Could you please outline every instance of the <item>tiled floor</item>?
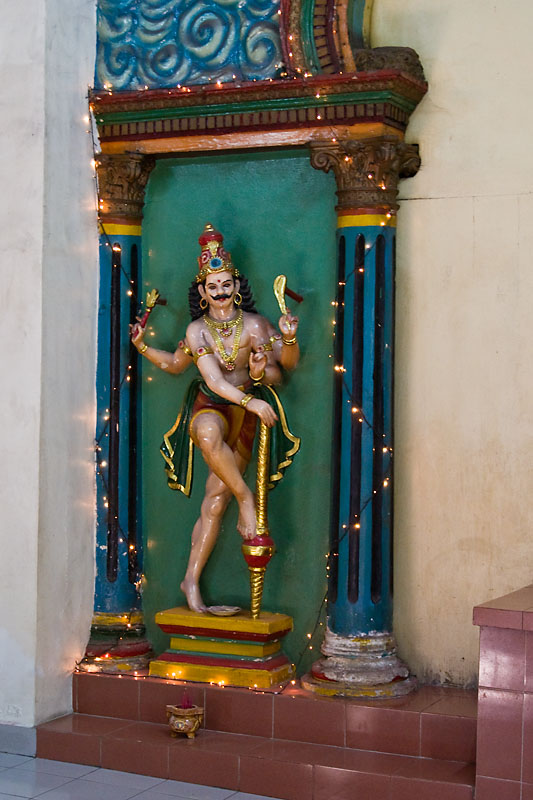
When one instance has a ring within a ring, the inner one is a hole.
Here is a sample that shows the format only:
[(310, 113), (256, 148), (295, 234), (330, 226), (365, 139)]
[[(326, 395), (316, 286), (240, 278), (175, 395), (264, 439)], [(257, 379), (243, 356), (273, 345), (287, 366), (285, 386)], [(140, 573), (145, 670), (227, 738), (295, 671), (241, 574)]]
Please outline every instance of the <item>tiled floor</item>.
[(23, 798), (41, 798), (45, 800), (128, 800), (135, 797), (144, 800), (167, 800), (173, 797), (182, 800), (272, 800), (263, 796), (169, 780), (165, 780), (129, 773), (51, 760), (0, 753), (0, 800), (11, 800)]

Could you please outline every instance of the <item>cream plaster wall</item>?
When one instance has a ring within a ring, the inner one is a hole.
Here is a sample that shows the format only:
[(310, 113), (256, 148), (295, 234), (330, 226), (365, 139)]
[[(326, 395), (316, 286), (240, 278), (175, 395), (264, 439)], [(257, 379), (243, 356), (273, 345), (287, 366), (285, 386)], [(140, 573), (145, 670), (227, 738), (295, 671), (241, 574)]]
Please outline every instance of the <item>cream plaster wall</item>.
[(465, 683), (473, 681), (477, 671), (478, 632), (471, 623), (473, 605), (531, 583), (533, 511), (528, 501), (533, 488), (533, 422), (530, 408), (533, 396), (532, 266), (533, 158), (529, 135), (533, 127), (530, 82), (533, 65), (531, 0), (446, 0), (375, 0), (372, 28), (372, 46), (401, 45), (413, 47), (421, 56), (430, 90), (411, 119), (406, 139), (420, 144), (422, 167), (417, 177), (401, 183), (397, 288), (396, 439), (395, 547), (396, 565), (395, 628), (402, 654), (420, 678)]
[(94, 476), (91, 447), (94, 428), (94, 395), (97, 245), (89, 139), (83, 117), (87, 112), (84, 96), (92, 78), (95, 42), (94, 0), (27, 0), (23, 3), (3, 3), (0, 31), (0, 147), (1, 151), (0, 244), (2, 285), (0, 304), (1, 419), (0, 540), (2, 559), (0, 590), (0, 722), (28, 726), (70, 709), (70, 675), (76, 659), (83, 653), (91, 618), (94, 564)]

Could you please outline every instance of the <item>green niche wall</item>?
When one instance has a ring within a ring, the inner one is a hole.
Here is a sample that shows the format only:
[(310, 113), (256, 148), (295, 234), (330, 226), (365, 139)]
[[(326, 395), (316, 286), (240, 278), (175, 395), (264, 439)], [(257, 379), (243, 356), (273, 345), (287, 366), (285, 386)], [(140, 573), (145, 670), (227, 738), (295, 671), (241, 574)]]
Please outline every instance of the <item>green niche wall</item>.
[[(314, 658), (322, 637), (318, 632), (311, 652), (306, 634), (313, 630), (326, 587), (325, 571), (329, 532), (332, 395), (332, 301), (335, 295), (335, 223), (333, 177), (312, 169), (306, 149), (159, 160), (148, 185), (143, 228), (143, 279), (145, 291), (155, 286), (168, 301), (168, 306), (155, 308), (146, 342), (162, 349), (174, 351), (189, 322), (187, 290), (197, 271), (198, 237), (208, 221), (222, 232), (235, 264), (249, 278), (259, 310), (277, 325), (280, 314), (272, 289), (273, 280), (280, 272), (288, 276), (288, 285), (305, 297), (302, 305), (288, 304), (300, 317), (301, 362), (294, 373), (286, 375), (281, 393), (292, 431), (302, 439), (301, 449), (281, 484), (269, 493), (269, 524), (278, 549), (266, 572), (263, 609), (292, 615), (295, 629), (286, 641), (285, 652), (305, 672)], [(179, 587), (186, 568), (191, 532), (199, 511), (207, 471), (199, 450), (195, 454), (194, 486), (190, 498), (168, 488), (159, 449), (163, 435), (173, 424), (189, 381), (198, 373), (193, 365), (180, 376), (169, 375), (142, 360), (142, 504), (145, 551), (144, 609), (149, 636), (158, 654), (168, 647), (168, 639), (153, 623), (155, 612), (186, 603)], [(237, 507), (233, 499), (226, 514), (218, 542), (202, 578), (202, 594), (207, 604), (232, 604), (249, 607), (248, 572), (240, 549), (241, 539), (236, 529)], [(255, 481), (255, 468), (251, 464), (247, 476), (251, 486)]]

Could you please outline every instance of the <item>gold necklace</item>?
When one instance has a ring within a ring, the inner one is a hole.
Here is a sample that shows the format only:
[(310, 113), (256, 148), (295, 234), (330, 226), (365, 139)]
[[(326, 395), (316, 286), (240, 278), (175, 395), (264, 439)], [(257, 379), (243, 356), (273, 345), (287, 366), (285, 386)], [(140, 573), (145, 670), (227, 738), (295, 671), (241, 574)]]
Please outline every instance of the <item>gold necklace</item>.
[(225, 337), (230, 336), (233, 328), (239, 324), (242, 320), (243, 314), (242, 309), (239, 309), (235, 317), (231, 320), (224, 320), (220, 321), (212, 319), (207, 313), (203, 316), (211, 330), (215, 329), (221, 333)]
[(226, 323), (230, 328), (229, 332), (226, 336), (230, 334), (232, 328), (235, 328), (235, 335), (231, 353), (227, 353), (219, 331), (222, 332), (223, 328), (223, 323), (214, 320), (207, 315), (203, 316), (204, 321), (211, 333), (217, 349), (218, 353), (223, 361), (225, 368), (229, 371), (234, 371), (236, 359), (238, 353), (240, 341), (243, 329), (243, 314), (240, 308), (237, 316), (232, 320)]

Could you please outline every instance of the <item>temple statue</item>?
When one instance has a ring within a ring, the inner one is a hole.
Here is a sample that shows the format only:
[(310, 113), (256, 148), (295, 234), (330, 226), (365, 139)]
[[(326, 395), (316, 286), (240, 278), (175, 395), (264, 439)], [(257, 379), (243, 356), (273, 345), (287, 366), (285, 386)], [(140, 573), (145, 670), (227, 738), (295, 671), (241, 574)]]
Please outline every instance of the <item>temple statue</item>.
[(192, 482), (194, 444), (199, 448), (209, 469), (200, 515), (193, 529), (189, 561), (181, 587), (191, 611), (203, 612), (207, 610), (200, 592), (200, 577), (217, 540), (223, 515), (232, 495), (236, 498), (239, 507), (238, 530), (244, 541), (254, 541), (257, 533), (255, 499), (243, 476), (252, 454), (257, 418), (270, 429), (269, 485), (275, 485), (299, 448), (299, 439), (290, 433), (282, 405), (272, 386), (281, 382), (281, 367), (291, 370), (298, 364), (300, 354), (297, 339), (298, 319), (280, 302), (283, 311), (278, 332), (268, 320), (257, 312), (248, 281), (232, 263), (231, 256), (223, 247), (223, 236), (208, 223), (199, 239), (201, 251), (198, 261), (198, 272), (189, 290), (189, 304), (192, 321), (187, 328), (185, 338), (173, 353), (150, 347), (144, 341), (145, 327), (142, 323), (132, 326), (132, 343), (144, 357), (163, 370), (178, 375), (194, 363), (201, 375), (190, 384), (176, 422), (164, 437), (161, 451), (166, 463), (168, 485), (189, 496)]

